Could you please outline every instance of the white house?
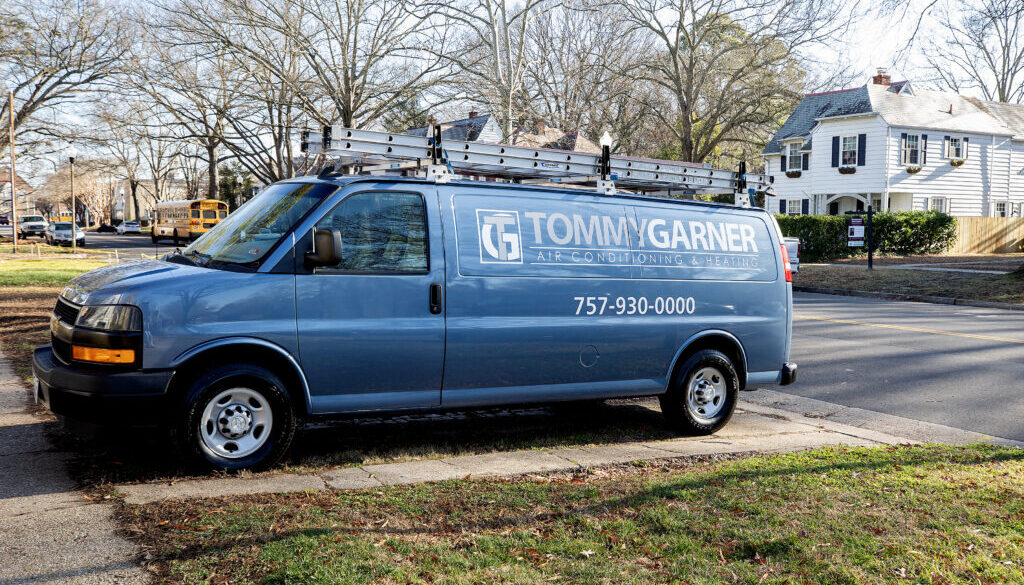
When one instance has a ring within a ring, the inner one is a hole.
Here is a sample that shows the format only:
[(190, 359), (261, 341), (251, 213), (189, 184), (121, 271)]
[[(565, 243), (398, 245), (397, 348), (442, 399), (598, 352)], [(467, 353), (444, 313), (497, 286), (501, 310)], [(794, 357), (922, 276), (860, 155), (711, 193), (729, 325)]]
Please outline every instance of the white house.
[(766, 208), (790, 214), (838, 214), (871, 206), (880, 211), (939, 209), (955, 216), (1021, 216), (1024, 203), (1024, 106), (981, 100), (960, 95), (914, 88), (909, 81), (892, 83), (885, 70), (881, 70), (863, 87), (806, 95), (762, 152), (767, 170), (774, 178), (774, 196), (767, 199)]

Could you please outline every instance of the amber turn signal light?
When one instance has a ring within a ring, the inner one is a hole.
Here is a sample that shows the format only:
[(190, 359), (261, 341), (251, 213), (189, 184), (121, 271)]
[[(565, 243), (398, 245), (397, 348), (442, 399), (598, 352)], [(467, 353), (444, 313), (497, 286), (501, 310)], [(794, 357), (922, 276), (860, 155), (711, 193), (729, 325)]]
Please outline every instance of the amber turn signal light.
[(128, 349), (121, 349), (117, 350), (113, 349), (78, 346), (72, 346), (72, 357), (76, 360), (101, 363), (124, 364), (129, 364), (135, 362), (135, 354), (134, 350)]

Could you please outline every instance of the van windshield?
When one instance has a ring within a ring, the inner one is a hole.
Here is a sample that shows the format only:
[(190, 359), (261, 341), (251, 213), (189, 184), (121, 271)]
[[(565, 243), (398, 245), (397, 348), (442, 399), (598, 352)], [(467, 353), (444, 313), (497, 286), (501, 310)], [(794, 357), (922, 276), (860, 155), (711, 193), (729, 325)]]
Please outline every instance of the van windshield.
[(333, 185), (305, 183), (282, 183), (270, 186), (241, 206), (199, 239), (186, 248), (181, 254), (202, 265), (221, 263), (255, 268), (283, 236), (312, 209), (337, 188)]

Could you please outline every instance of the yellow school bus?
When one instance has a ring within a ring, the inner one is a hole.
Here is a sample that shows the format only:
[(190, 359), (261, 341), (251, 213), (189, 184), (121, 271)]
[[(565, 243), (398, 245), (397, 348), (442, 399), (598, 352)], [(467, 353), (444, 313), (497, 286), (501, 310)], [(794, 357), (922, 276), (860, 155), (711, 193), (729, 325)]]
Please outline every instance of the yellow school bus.
[(227, 204), (221, 201), (207, 199), (203, 200), (190, 200), (174, 201), (158, 203), (154, 209), (152, 236), (153, 243), (157, 243), (158, 239), (173, 239), (176, 246), (184, 239), (189, 241), (194, 240), (213, 227), (220, 221), (226, 218), (228, 214)]

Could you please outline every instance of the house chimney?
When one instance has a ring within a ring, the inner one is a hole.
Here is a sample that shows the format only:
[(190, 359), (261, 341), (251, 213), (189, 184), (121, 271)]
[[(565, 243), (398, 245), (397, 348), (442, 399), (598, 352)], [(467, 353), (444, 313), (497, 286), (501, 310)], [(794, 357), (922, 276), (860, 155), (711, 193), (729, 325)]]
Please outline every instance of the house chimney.
[(545, 134), (546, 128), (546, 122), (541, 118), (537, 118), (535, 122), (535, 133), (541, 135)]
[(474, 118), (478, 116), (478, 114), (477, 110), (473, 109), (471, 109), (468, 114), (468, 118)]
[(891, 78), (887, 72), (886, 68), (878, 68), (876, 75), (872, 79), (873, 84), (877, 85), (881, 85), (888, 86), (891, 84)]

